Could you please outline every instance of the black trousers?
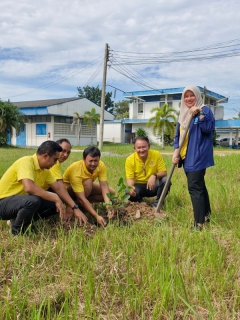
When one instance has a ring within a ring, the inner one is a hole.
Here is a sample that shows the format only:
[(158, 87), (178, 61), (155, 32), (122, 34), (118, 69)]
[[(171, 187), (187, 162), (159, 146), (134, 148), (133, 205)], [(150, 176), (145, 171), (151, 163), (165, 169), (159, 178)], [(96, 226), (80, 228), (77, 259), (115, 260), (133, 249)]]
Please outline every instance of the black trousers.
[[(129, 200), (133, 202), (142, 202), (142, 198), (145, 197), (152, 197), (157, 196), (157, 200), (159, 199), (164, 188), (167, 178), (168, 177), (164, 177), (161, 179), (156, 179), (155, 185), (153, 189), (151, 190), (147, 189), (147, 184), (134, 184), (135, 188), (136, 196), (134, 197), (130, 196)], [(171, 184), (170, 185), (168, 191), (169, 192)]]
[(57, 214), (56, 209), (55, 203), (50, 201), (45, 200), (37, 196), (26, 194), (28, 195), (16, 195), (5, 198), (0, 200), (0, 220), (9, 220), (14, 219), (12, 226), (12, 234), (19, 234), (20, 232), (24, 233), (33, 220), (35, 221), (41, 218), (43, 219), (53, 215)]
[(205, 222), (205, 216), (209, 216), (211, 212), (211, 210), (208, 192), (205, 183), (204, 175), (205, 176), (206, 169), (205, 169), (193, 172), (186, 172), (187, 179), (188, 185), (188, 190), (190, 195), (193, 208), (194, 214), (195, 223), (201, 223), (201, 224)]

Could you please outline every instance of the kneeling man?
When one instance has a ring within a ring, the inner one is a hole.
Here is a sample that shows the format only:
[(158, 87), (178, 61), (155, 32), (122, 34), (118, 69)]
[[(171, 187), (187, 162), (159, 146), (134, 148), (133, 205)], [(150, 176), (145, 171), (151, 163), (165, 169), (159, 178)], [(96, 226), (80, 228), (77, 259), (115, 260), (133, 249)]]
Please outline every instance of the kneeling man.
[(157, 205), (165, 184), (167, 179), (166, 177), (167, 175), (166, 167), (163, 159), (159, 151), (150, 150), (150, 145), (149, 141), (147, 137), (138, 137), (135, 139), (134, 148), (135, 152), (126, 159), (125, 167), (126, 175), (126, 183), (128, 187), (130, 186), (133, 188), (129, 190), (130, 197), (129, 200), (133, 202), (142, 202), (142, 197), (152, 197), (157, 196), (152, 206), (156, 209)]
[[(80, 224), (87, 222), (87, 218), (78, 208), (64, 187), (55, 180), (49, 170), (58, 160), (62, 147), (57, 143), (53, 141), (44, 141), (38, 148), (36, 153), (32, 156), (26, 156), (21, 158), (14, 162), (10, 168), (6, 171), (0, 181), (0, 220), (11, 220), (11, 224), (12, 234), (17, 235), (24, 232), (28, 229), (32, 222), (41, 218), (43, 219), (55, 214), (59, 213), (61, 217), (64, 221), (66, 217), (63, 202), (73, 208), (75, 217), (79, 220)], [(46, 191), (50, 188), (54, 191), (54, 193)]]
[[(86, 211), (94, 217), (99, 225), (105, 226), (106, 222), (104, 221), (103, 217), (99, 216), (92, 206), (90, 202), (101, 202), (110, 203), (110, 200), (106, 194), (110, 193), (114, 194), (116, 192), (111, 188), (109, 186), (107, 180), (107, 173), (105, 164), (100, 160), (101, 153), (99, 149), (92, 146), (85, 149), (83, 153), (83, 160), (75, 162), (69, 166), (66, 170), (63, 175), (63, 180), (64, 184), (68, 189), (69, 193), (73, 199), (77, 199), (81, 206), (83, 206)], [(114, 215), (111, 205), (107, 206), (108, 213), (108, 217), (110, 218)], [(99, 183), (93, 182), (98, 178)]]

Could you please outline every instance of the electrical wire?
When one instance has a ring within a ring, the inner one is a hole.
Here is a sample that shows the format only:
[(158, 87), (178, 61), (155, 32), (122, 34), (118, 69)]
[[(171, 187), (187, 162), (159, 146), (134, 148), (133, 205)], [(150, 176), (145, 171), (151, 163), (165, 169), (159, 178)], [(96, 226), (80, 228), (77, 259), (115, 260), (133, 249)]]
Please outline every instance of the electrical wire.
[(229, 41), (207, 46), (194, 49), (176, 52), (154, 53), (140, 53), (126, 52), (111, 50), (111, 54), (114, 65), (127, 65), (148, 64), (167, 63), (185, 61), (200, 60), (222, 58), (227, 57), (240, 56), (240, 39), (235, 39)]
[(101, 70), (103, 70), (103, 62), (100, 63), (100, 64), (92, 75), (88, 80), (85, 85), (85, 87), (87, 86), (97, 77)]
[(102, 57), (100, 57), (96, 59), (89, 63), (88, 63), (79, 69), (77, 69), (69, 73), (68, 75), (64, 76), (61, 77), (51, 82), (44, 85), (28, 91), (15, 95), (9, 97), (7, 98), (11, 98), (27, 94), (35, 92), (46, 88), (50, 87), (67, 80), (86, 70), (94, 65), (104, 58)]

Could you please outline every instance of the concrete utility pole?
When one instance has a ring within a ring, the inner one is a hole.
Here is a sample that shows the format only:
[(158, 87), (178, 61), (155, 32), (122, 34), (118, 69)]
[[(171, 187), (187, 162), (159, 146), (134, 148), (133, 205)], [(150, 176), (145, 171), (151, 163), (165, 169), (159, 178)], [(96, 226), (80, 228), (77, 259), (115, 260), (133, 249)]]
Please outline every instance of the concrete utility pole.
[(103, 145), (103, 141), (104, 125), (104, 120), (105, 102), (105, 93), (106, 85), (107, 69), (107, 65), (109, 54), (108, 45), (106, 42), (105, 49), (104, 63), (103, 74), (102, 88), (101, 103), (101, 111), (100, 118), (99, 137), (99, 149), (101, 150)]

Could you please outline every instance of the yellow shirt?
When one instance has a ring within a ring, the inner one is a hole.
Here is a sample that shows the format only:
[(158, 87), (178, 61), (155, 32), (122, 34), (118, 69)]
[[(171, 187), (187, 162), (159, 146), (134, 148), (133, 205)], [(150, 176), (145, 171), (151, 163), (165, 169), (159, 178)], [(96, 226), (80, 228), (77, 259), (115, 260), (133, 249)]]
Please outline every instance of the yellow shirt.
[(147, 183), (150, 176), (159, 172), (166, 171), (166, 167), (163, 159), (159, 151), (153, 150), (150, 149), (148, 152), (148, 156), (146, 162), (144, 163), (141, 161), (136, 151), (135, 153), (134, 153), (128, 157), (127, 158), (125, 164), (126, 178), (129, 179), (134, 179), (135, 184), (136, 183), (143, 184)]
[(14, 162), (12, 166), (5, 172), (0, 181), (0, 199), (16, 195), (26, 194), (24, 187), (21, 181), (23, 179), (29, 179), (33, 181), (35, 185), (40, 187), (45, 190), (46, 190), (50, 187), (48, 186), (56, 181), (48, 169), (41, 169), (39, 165), (38, 159), (36, 153), (32, 156), (26, 156), (21, 158)]
[(69, 166), (66, 170), (63, 175), (63, 180), (65, 187), (71, 186), (74, 192), (84, 192), (83, 181), (87, 179), (92, 179), (92, 181), (96, 180), (98, 178), (99, 181), (107, 181), (107, 174), (105, 164), (101, 161), (99, 161), (99, 164), (92, 174), (88, 171), (83, 160), (82, 160), (75, 162)]
[[(187, 149), (188, 141), (189, 130), (186, 135), (182, 146), (180, 151), (180, 155), (181, 159), (185, 159)], [(180, 134), (182, 134), (182, 130), (183, 132), (181, 125), (180, 127)]]
[(60, 166), (61, 168), (61, 164), (58, 160), (55, 165), (54, 165), (49, 169), (51, 173), (56, 180), (62, 180), (62, 176)]

